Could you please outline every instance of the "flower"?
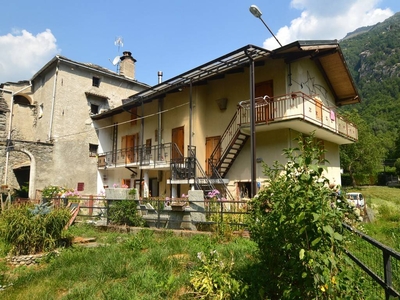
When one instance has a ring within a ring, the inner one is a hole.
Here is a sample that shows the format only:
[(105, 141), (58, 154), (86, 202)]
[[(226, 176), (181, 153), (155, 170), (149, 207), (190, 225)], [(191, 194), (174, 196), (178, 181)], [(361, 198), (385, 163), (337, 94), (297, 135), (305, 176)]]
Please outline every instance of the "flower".
[(120, 188), (128, 188), (128, 185), (124, 184), (120, 186), (122, 187)]
[(216, 198), (214, 199), (219, 200), (221, 199), (220, 192), (216, 189), (213, 190), (209, 192), (208, 191), (208, 196), (211, 200), (211, 198)]
[(113, 186), (113, 188), (118, 188), (120, 186), (116, 183), (114, 183)]

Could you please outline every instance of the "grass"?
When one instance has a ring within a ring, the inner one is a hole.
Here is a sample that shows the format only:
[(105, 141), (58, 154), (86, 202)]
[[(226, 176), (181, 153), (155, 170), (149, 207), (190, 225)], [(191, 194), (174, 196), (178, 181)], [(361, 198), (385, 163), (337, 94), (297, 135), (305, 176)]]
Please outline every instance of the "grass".
[[(195, 235), (188, 237), (175, 236), (170, 230), (157, 234), (147, 229), (135, 234), (102, 231), (90, 225), (78, 224), (68, 229), (73, 236), (95, 237), (100, 246), (93, 248), (75, 246), (62, 250), (58, 257), (51, 257), (37, 266), (12, 268), (8, 266), (0, 258), (0, 285), (7, 286), (5, 290), (0, 292), (0, 299), (86, 299), (194, 299), (190, 283), (190, 275), (199, 265), (196, 253), (217, 250), (224, 261), (234, 260), (233, 276), (240, 279), (249, 286), (248, 299), (259, 299), (263, 282), (267, 279), (257, 257), (257, 245), (250, 240), (241, 238), (234, 238), (227, 240), (221, 240), (214, 235)], [(400, 250), (398, 223), (399, 219), (400, 189), (385, 187), (362, 187), (353, 191), (361, 191), (366, 198), (368, 206), (373, 208), (376, 213), (374, 222), (363, 225), (367, 234), (394, 249)], [(0, 245), (1, 258), (5, 255), (7, 249)]]
[(362, 187), (355, 189), (346, 189), (345, 192), (354, 191), (358, 191), (362, 192), (366, 200), (368, 206), (372, 211), (374, 217), (373, 222), (364, 224), (364, 232), (380, 242), (400, 252), (400, 229), (399, 225), (400, 219), (400, 188), (393, 187), (371, 186), (366, 187)]
[(72, 233), (91, 237), (95, 236), (104, 245), (92, 248), (77, 246), (62, 250), (59, 257), (51, 259), (35, 267), (20, 267), (6, 271), (3, 285), (12, 282), (13, 286), (8, 288), (0, 294), (3, 299), (107, 299), (186, 299), (191, 292), (189, 282), (190, 274), (198, 264), (197, 253), (201, 251), (206, 252), (216, 249), (224, 259), (235, 259), (235, 270), (246, 270), (250, 260), (255, 262), (256, 245), (248, 239), (239, 238), (221, 244), (213, 237), (206, 235), (196, 235), (189, 237), (179, 237), (167, 231), (159, 235), (149, 230), (142, 230), (137, 235), (99, 232), (89, 226), (72, 226)]

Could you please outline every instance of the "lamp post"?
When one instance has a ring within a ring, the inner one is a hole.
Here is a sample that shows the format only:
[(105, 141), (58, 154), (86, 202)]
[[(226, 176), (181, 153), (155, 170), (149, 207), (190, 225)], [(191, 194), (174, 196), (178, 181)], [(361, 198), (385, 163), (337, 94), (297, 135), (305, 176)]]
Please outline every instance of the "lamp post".
[(282, 45), (274, 34), (270, 29), (268, 26), (261, 17), (262, 15), (262, 13), (259, 8), (255, 5), (251, 5), (249, 9), (252, 14), (257, 18), (259, 18), (268, 30), (270, 33), (275, 39), (278, 43), (281, 48), (282, 46)]
[[(256, 113), (255, 104), (255, 89), (254, 66), (254, 61), (249, 53), (245, 52), (249, 58), (250, 62), (250, 127), (251, 135), (250, 133), (251, 141), (251, 197), (255, 196), (257, 190), (256, 179), (256, 141), (255, 118), (255, 111)], [(281, 48), (282, 45), (261, 17), (262, 13), (259, 8), (255, 5), (251, 5), (249, 9), (253, 16), (260, 19), (265, 26), (278, 43)]]

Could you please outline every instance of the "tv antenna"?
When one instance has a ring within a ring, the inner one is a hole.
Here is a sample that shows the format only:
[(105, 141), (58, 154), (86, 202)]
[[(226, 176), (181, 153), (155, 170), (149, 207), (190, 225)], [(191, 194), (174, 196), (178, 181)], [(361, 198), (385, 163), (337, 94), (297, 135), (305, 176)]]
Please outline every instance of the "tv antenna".
[(118, 54), (112, 61), (110, 60), (112, 64), (117, 66), (117, 73), (119, 73), (119, 68), (120, 56), (119, 51), (120, 53), (120, 48), (123, 47), (123, 38), (121, 36), (117, 36), (119, 37), (116, 37), (114, 43), (118, 48)]

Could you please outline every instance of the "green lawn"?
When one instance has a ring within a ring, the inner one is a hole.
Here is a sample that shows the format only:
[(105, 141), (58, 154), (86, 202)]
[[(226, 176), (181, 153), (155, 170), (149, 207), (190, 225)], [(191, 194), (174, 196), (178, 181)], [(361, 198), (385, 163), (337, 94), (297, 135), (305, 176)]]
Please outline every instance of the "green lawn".
[[(73, 234), (95, 237), (100, 245), (96, 247), (75, 246), (61, 251), (60, 255), (36, 267), (20, 267), (4, 272), (0, 284), (14, 283), (13, 285), (0, 292), (0, 299), (83, 299), (87, 300), (94, 299), (194, 299), (194, 295), (190, 285), (190, 274), (198, 267), (200, 262), (197, 256), (199, 252), (209, 253), (215, 249), (220, 254), (221, 262), (228, 263), (234, 261), (233, 275), (239, 274), (242, 279), (251, 278), (257, 267), (251, 268), (252, 265), (257, 265), (256, 252), (257, 246), (248, 239), (238, 238), (222, 243), (209, 235), (193, 235), (189, 237), (176, 236), (171, 231), (166, 231), (160, 234), (155, 234), (149, 230), (144, 230), (135, 235), (123, 233), (104, 233), (87, 226), (83, 229), (76, 226), (71, 227)], [(2, 269), (6, 268), (3, 262)]]
[(362, 192), (366, 200), (368, 208), (372, 209), (374, 218), (373, 222), (364, 224), (365, 233), (369, 235), (384, 244), (400, 252), (400, 188), (377, 186), (369, 186), (367, 187), (362, 187), (355, 189), (345, 189), (344, 192), (354, 191), (358, 191)]

